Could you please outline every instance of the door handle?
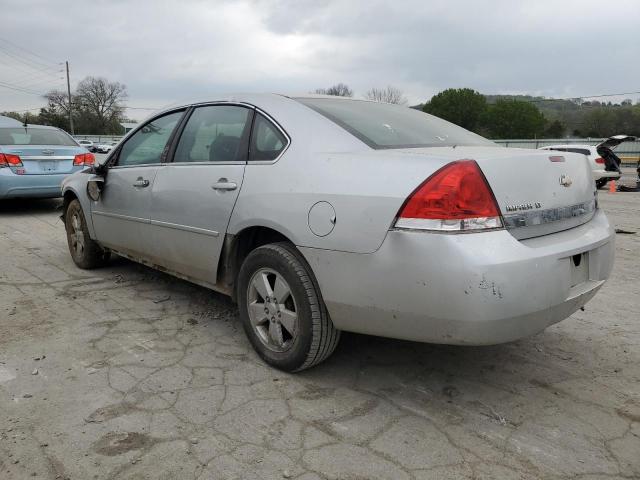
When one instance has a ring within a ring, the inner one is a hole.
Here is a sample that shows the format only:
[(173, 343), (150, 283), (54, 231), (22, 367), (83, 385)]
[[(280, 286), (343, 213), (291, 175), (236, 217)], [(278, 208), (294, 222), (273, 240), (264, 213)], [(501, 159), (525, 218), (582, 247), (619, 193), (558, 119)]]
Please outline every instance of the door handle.
[(234, 182), (230, 182), (225, 178), (220, 178), (217, 182), (212, 185), (212, 189), (217, 190), (234, 190), (237, 188), (237, 184)]
[(134, 187), (142, 187), (140, 188), (148, 187), (150, 183), (149, 180), (145, 179), (141, 178), (143, 177), (138, 177), (138, 178), (133, 184)]

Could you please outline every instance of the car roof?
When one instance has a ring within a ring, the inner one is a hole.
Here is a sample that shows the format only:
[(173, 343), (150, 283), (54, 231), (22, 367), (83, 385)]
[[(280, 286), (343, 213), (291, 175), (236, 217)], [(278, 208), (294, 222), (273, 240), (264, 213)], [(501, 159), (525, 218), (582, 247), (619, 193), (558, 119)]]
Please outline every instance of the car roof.
[(308, 93), (253, 93), (249, 92), (247, 93), (234, 93), (214, 94), (179, 101), (158, 109), (153, 115), (170, 110), (188, 106), (202, 104), (218, 102), (230, 102), (245, 103), (258, 106), (262, 103), (272, 103), (279, 100), (284, 103), (290, 100), (294, 100), (298, 98), (310, 98), (340, 100), (345, 101), (372, 102), (372, 100), (349, 97), (345, 97)]
[(0, 127), (18, 127), (23, 125), (21, 122), (13, 118), (5, 116), (0, 115)]
[(16, 124), (8, 124), (0, 123), (0, 128), (21, 128), (51, 130), (62, 130), (56, 127), (43, 125), (29, 124), (25, 125), (19, 122), (16, 122)]

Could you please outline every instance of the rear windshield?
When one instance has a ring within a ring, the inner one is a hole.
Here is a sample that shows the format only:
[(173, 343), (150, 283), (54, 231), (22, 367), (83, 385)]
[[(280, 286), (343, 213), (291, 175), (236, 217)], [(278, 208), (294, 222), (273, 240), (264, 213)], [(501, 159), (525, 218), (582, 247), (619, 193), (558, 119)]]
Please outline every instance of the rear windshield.
[(337, 124), (374, 149), (409, 148), (445, 146), (497, 146), (493, 142), (453, 124), (418, 110), (402, 106), (376, 102), (319, 98), (297, 98), (296, 100), (316, 111)]
[(577, 153), (589, 156), (592, 153), (587, 149), (580, 148), (562, 147), (549, 147), (548, 150), (559, 151)]
[(68, 146), (77, 146), (74, 140), (64, 132), (54, 129), (15, 127), (17, 128), (0, 128), (0, 145), (44, 145), (49, 146), (53, 145)]

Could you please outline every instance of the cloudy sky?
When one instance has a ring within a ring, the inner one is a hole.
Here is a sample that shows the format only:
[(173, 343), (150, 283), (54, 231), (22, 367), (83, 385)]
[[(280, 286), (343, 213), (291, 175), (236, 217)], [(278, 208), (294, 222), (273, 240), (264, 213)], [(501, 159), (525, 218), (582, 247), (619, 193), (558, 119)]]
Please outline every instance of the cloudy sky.
[[(127, 84), (129, 117), (141, 119), (153, 109), (184, 99), (232, 91), (306, 92), (340, 82), (348, 83), (358, 97), (371, 87), (392, 85), (402, 89), (411, 104), (423, 102), (442, 89), (453, 87), (471, 87), (483, 93), (521, 93), (560, 97), (570, 97), (640, 91), (640, 0), (544, 0), (528, 1), (506, 0), (239, 0), (123, 1), (2, 0), (2, 28), (0, 32), (0, 110), (24, 110), (44, 105), (39, 93), (65, 86), (59, 62), (70, 61), (72, 86), (87, 75), (100, 76)], [(636, 98), (640, 95), (627, 95), (610, 99)]]

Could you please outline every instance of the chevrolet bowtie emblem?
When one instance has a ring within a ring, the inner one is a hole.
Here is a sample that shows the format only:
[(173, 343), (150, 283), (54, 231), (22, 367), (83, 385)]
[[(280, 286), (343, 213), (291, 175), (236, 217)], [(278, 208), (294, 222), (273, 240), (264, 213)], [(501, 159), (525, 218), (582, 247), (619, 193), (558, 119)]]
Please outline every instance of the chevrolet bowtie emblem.
[(559, 181), (561, 185), (565, 187), (569, 187), (572, 183), (572, 182), (571, 178), (564, 174), (562, 174)]

